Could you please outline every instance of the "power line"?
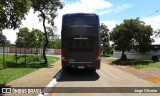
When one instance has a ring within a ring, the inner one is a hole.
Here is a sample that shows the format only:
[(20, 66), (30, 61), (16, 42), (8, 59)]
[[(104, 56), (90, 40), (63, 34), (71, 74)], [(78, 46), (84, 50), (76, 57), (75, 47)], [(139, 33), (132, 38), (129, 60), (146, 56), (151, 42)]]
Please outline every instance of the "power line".
[(158, 13), (160, 12), (160, 10), (157, 10), (145, 16), (141, 17), (142, 18), (148, 17)]

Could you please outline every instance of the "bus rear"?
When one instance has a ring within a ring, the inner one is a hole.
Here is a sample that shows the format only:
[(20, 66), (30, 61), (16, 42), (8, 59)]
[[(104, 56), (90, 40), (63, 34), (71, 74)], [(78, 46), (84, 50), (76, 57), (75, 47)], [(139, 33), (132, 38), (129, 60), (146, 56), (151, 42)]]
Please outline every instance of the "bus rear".
[(62, 68), (65, 69), (89, 69), (93, 70), (100, 69), (100, 42), (99, 23), (99, 19), (98, 15), (94, 14), (84, 13), (77, 13), (73, 14), (67, 14), (63, 16), (62, 25), (61, 37), (62, 41), (62, 47), (61, 51), (62, 61)]

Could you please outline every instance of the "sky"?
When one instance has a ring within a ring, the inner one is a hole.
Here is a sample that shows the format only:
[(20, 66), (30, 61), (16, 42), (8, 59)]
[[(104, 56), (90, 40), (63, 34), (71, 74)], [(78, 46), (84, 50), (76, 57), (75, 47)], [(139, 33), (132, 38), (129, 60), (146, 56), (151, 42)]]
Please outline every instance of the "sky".
[[(68, 13), (81, 13), (85, 12), (90, 13), (94, 13), (98, 14), (100, 19), (100, 23), (103, 23), (108, 26), (108, 27), (110, 31), (118, 24), (123, 23), (124, 18), (125, 19), (129, 19), (133, 18), (134, 19), (138, 17), (140, 18), (140, 20), (144, 21), (146, 25), (151, 25), (154, 30), (160, 29), (160, 8), (159, 3), (160, 5), (160, 0), (61, 0), (61, 2), (63, 2), (65, 4), (63, 9), (62, 10), (58, 10), (58, 15), (56, 19), (54, 20), (55, 24), (58, 28), (58, 30), (57, 34), (61, 34), (62, 15)], [(39, 22), (37, 15), (38, 13), (33, 14), (33, 10), (32, 8), (26, 17), (26, 20), (22, 20), (22, 24), (20, 27), (20, 28), (27, 27), (31, 30), (33, 28), (43, 30), (42, 22)], [(19, 29), (13, 30), (9, 30), (7, 29), (3, 31), (3, 34), (8, 37), (6, 38), (12, 42), (10, 43), (14, 43), (16, 39), (16, 31), (17, 33)], [(155, 39), (154, 45), (155, 44), (160, 44), (160, 39)]]

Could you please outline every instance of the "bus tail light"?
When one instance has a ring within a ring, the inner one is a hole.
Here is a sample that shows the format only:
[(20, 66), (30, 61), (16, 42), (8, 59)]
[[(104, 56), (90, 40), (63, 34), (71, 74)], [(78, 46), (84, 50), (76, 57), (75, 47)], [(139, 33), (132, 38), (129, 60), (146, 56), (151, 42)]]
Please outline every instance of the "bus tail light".
[(100, 48), (97, 49), (96, 57), (95, 61), (99, 61), (100, 59)]
[(61, 50), (62, 61), (68, 61), (67, 57), (64, 55), (64, 49)]

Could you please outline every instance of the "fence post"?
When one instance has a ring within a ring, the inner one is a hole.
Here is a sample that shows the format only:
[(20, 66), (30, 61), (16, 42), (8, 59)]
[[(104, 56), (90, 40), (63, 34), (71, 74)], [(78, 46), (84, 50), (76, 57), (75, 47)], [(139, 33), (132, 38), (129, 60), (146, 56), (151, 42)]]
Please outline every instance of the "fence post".
[(37, 61), (39, 61), (38, 56), (38, 48), (36, 46), (36, 49)]
[(3, 44), (2, 43), (3, 51), (3, 68), (6, 68), (7, 67), (5, 61), (5, 51), (4, 53), (5, 49), (4, 47), (6, 46)]
[(16, 47), (16, 54), (15, 52), (16, 60), (16, 66), (17, 64), (17, 44)]
[(42, 53), (43, 49), (41, 47), (41, 61), (42, 59)]
[(25, 49), (25, 65), (26, 63), (26, 47)]

